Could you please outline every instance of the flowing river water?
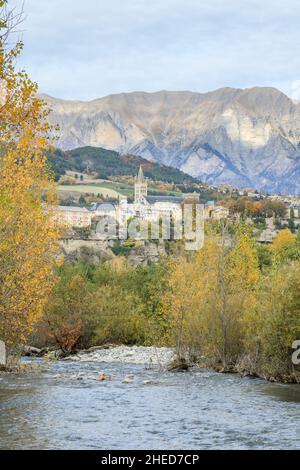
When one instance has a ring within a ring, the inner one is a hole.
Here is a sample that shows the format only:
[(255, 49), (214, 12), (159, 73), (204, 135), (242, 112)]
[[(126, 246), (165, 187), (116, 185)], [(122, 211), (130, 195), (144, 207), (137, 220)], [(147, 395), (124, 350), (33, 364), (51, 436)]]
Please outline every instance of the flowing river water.
[[(0, 375), (0, 449), (7, 449), (300, 449), (300, 385), (272, 384), (260, 379), (241, 378), (237, 375), (226, 375), (197, 369), (186, 372), (164, 372), (147, 368), (141, 364), (108, 363), (71, 361), (59, 361), (50, 366), (40, 368), (42, 361), (36, 359), (32, 361), (37, 366), (32, 372), (16, 375)], [(103, 371), (110, 379), (100, 382), (99, 375)]]

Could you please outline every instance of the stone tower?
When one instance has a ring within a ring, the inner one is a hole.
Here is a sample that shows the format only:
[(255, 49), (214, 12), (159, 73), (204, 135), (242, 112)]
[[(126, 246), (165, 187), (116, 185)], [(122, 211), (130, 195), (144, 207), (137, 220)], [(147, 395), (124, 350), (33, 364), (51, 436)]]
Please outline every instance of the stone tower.
[(135, 185), (134, 190), (135, 188), (135, 195), (134, 202), (136, 203), (140, 203), (144, 200), (142, 199), (147, 196), (147, 183), (144, 176), (143, 171), (141, 166), (140, 166), (138, 174), (136, 178)]

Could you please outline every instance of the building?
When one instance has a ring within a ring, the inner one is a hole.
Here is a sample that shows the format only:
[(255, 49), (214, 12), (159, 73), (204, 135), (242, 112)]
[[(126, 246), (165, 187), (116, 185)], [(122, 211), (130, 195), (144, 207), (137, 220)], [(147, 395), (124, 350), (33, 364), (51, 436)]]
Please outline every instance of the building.
[(180, 196), (168, 196), (162, 195), (148, 196), (148, 186), (141, 167), (135, 180), (134, 191), (134, 201), (132, 204), (127, 202), (127, 198), (122, 196), (119, 200), (119, 204), (95, 203), (91, 207), (92, 217), (113, 217), (121, 224), (123, 224), (131, 218), (138, 218), (147, 221), (156, 221), (163, 217), (171, 217), (174, 219), (178, 218), (182, 216), (182, 204), (185, 198)]
[(299, 219), (300, 217), (300, 206), (292, 205), (290, 205), (287, 211), (287, 214), (288, 218), (294, 218)]
[(278, 231), (269, 227), (265, 229), (256, 240), (258, 243), (265, 244), (271, 244), (276, 236), (277, 236)]
[(143, 173), (142, 167), (140, 167), (135, 183), (134, 192), (135, 196), (133, 205), (129, 204), (127, 208), (130, 214), (145, 220), (157, 220), (161, 217), (166, 216), (171, 216), (174, 218), (178, 217), (182, 215), (182, 204), (185, 197), (177, 196), (154, 195), (148, 196), (147, 182)]
[[(109, 216), (114, 218), (123, 225), (129, 218), (139, 218), (139, 219), (152, 222), (164, 217), (171, 217), (175, 220), (182, 217), (182, 208), (184, 201), (192, 198), (195, 202), (199, 203), (199, 196), (196, 194), (185, 196), (148, 195), (147, 181), (144, 176), (141, 166), (135, 180), (134, 191), (134, 202), (129, 204), (126, 197), (121, 197), (118, 205), (103, 203), (96, 203), (92, 205), (91, 210), (94, 217), (100, 217)], [(204, 207), (204, 219), (209, 219), (219, 221), (229, 217), (229, 209), (223, 206), (216, 206), (214, 201), (208, 201)]]
[(88, 209), (80, 207), (66, 206), (58, 206), (54, 208), (55, 213), (55, 217), (57, 221), (61, 224), (66, 226), (70, 228), (74, 227), (90, 227), (92, 219), (92, 213)]
[[(69, 227), (90, 227), (93, 221), (106, 217), (114, 219), (119, 225), (124, 226), (129, 219), (137, 218), (144, 221), (155, 222), (163, 218), (169, 218), (175, 221), (181, 219), (183, 215), (183, 207), (184, 201), (191, 201), (199, 202), (199, 196), (196, 194), (184, 196), (152, 195), (148, 195), (148, 188), (147, 181), (143, 173), (142, 167), (140, 167), (135, 180), (134, 189), (134, 203), (128, 203), (127, 198), (120, 196), (118, 204), (104, 203), (93, 203), (89, 210), (85, 208), (69, 206), (58, 206), (56, 209), (60, 221)], [(209, 219), (219, 221), (229, 216), (229, 212), (228, 208), (221, 206), (216, 206), (214, 201), (208, 201), (204, 207), (204, 219)]]
[(144, 177), (142, 167), (140, 166), (138, 174), (135, 181), (134, 190), (134, 200), (136, 204), (144, 202), (144, 198), (147, 197), (147, 183)]
[(207, 220), (209, 219), (219, 221), (221, 220), (229, 217), (229, 209), (223, 206), (216, 206), (214, 201), (208, 201), (204, 206), (204, 219)]
[(220, 221), (220, 220), (228, 218), (229, 214), (229, 209), (223, 206), (216, 206), (211, 210), (210, 214), (210, 218), (213, 220), (215, 220)]
[(212, 210), (214, 210), (215, 206), (215, 202), (213, 200), (211, 201), (207, 201), (204, 206), (204, 219), (206, 220), (210, 218)]

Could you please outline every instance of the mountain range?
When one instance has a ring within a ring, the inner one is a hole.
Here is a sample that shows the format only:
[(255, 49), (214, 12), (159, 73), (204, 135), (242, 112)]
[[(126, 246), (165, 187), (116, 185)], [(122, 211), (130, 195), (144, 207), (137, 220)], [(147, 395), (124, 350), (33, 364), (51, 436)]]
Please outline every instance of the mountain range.
[(269, 192), (300, 194), (300, 105), (275, 88), (256, 87), (247, 89), (223, 88), (208, 93), (161, 91), (153, 93), (138, 92), (115, 94), (88, 102), (60, 100), (46, 95), (42, 95), (52, 108), (50, 122), (60, 125), (60, 136), (57, 143), (58, 147), (65, 150), (86, 146), (101, 147), (125, 154), (137, 155), (149, 160), (177, 168), (209, 184), (227, 183), (237, 187), (250, 187)]

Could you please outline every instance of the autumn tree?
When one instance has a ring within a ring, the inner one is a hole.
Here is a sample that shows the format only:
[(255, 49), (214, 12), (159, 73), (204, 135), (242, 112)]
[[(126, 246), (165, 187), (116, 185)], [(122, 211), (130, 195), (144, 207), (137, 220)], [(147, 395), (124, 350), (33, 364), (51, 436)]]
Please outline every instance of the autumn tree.
[(225, 224), (220, 235), (209, 234), (203, 248), (190, 260), (183, 258), (174, 262), (170, 275), (169, 290), (165, 296), (164, 305), (165, 312), (169, 314), (171, 326), (173, 330), (178, 354), (185, 354), (187, 350), (193, 354), (202, 354), (207, 361), (215, 365), (220, 364), (225, 371), (234, 364), (243, 347), (244, 327), (244, 319), (259, 278), (259, 271), (257, 258), (248, 228), (240, 227), (231, 241)]
[(86, 348), (108, 342), (131, 344), (160, 345), (165, 345), (168, 324), (161, 309), (161, 303), (167, 282), (167, 263), (163, 261), (146, 266), (130, 266), (124, 256), (117, 256), (109, 260), (104, 261), (99, 265), (83, 261), (75, 263), (65, 262), (58, 270), (58, 279), (46, 305), (42, 319), (38, 322), (30, 339), (31, 342), (39, 347), (57, 346), (65, 353), (80, 347)]
[(299, 339), (300, 335), (300, 267), (299, 262), (293, 262), (284, 265), (280, 265), (277, 269), (270, 272), (263, 280), (257, 296), (256, 302), (252, 304), (252, 317), (248, 325), (246, 339), (246, 348), (248, 356), (250, 359), (250, 368), (248, 362), (248, 371), (252, 367), (257, 374), (268, 378), (272, 377), (277, 380), (294, 380), (299, 382), (300, 378), (299, 371), (292, 361), (292, 356), (293, 350), (292, 346), (294, 341)]
[(293, 258), (293, 254), (294, 256), (298, 250), (296, 241), (296, 237), (293, 235), (289, 229), (283, 229), (278, 233), (271, 246), (271, 248), (273, 255), (275, 264), (281, 263), (289, 258)]
[(273, 216), (281, 218), (285, 217), (287, 212), (287, 208), (285, 204), (284, 203), (279, 201), (274, 201), (268, 199), (264, 201), (263, 206), (263, 211), (266, 217), (273, 217)]
[(46, 305), (44, 314), (36, 329), (35, 338), (39, 345), (48, 346), (57, 345), (64, 354), (69, 352), (80, 343), (84, 345), (88, 340), (89, 323), (93, 321), (94, 306), (94, 297), (88, 277), (88, 272), (83, 269), (81, 265), (73, 266), (66, 265), (61, 271), (59, 279), (52, 292)]
[[(51, 130), (47, 122), (48, 111), (44, 102), (37, 97), (37, 85), (31, 81), (25, 71), (17, 71), (16, 60), (23, 48), (22, 42), (17, 42), (15, 46), (10, 46), (10, 36), (14, 27), (20, 20), (18, 14), (8, 10), (6, 1), (0, 0), (0, 337), (11, 346), (25, 341), (34, 324), (42, 314), (43, 308), (54, 281), (53, 269), (58, 231), (53, 225), (50, 206), (55, 200), (55, 192), (46, 162), (45, 152), (49, 145), (49, 135)], [(45, 202), (43, 207), (42, 196)]]

